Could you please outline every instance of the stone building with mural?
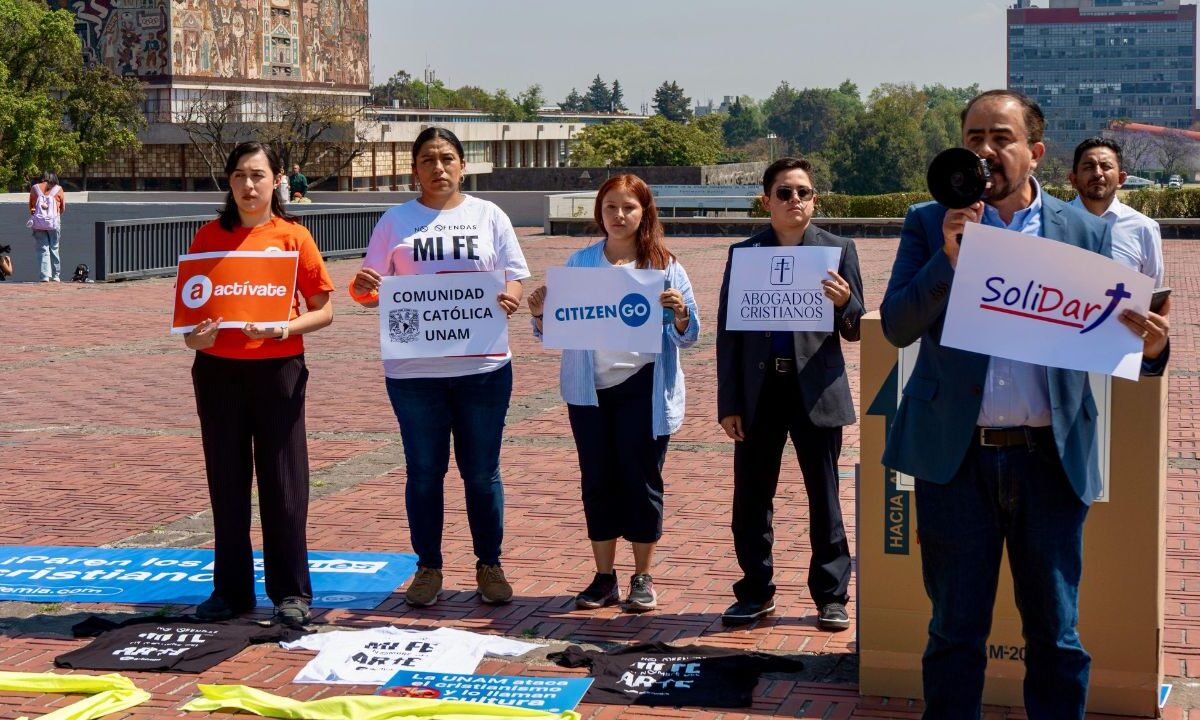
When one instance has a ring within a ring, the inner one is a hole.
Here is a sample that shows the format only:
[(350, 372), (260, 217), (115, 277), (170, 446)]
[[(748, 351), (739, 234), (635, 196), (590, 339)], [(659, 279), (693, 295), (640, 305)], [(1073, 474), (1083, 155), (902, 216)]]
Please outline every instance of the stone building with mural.
[[(140, 149), (89, 167), (89, 190), (210, 190), (224, 160), (199, 138), (214, 107), (225, 107), (223, 137), (226, 142), (250, 139), (284, 119), (288, 110), (303, 102), (334, 109), (352, 120), (331, 134), (336, 141), (316, 144), (302, 170), (321, 190), (397, 190), (411, 186), (411, 142), (422, 129), (434, 124), (451, 128), (464, 143), (469, 176), (491, 172), (494, 167), (559, 167), (567, 164), (568, 146), (577, 132), (590, 124), (624, 120), (641, 121), (645, 116), (547, 111), (534, 122), (498, 122), (483, 111), (429, 108), (369, 107), (370, 68), (367, 0), (47, 0), (51, 6), (72, 12), (86, 62), (105, 64), (118, 74), (139, 78), (146, 96), (144, 109), (148, 125)], [(68, 169), (59, 174), (69, 186), (78, 174)]]
[[(49, 0), (51, 7), (72, 11), (86, 62), (104, 64), (118, 74), (139, 78), (145, 93), (145, 114), (149, 125), (140, 150), (89, 169), (91, 189), (187, 189), (211, 187), (210, 168), (185, 130), (187, 122), (199, 122), (197, 115), (228, 100), (236, 103), (234, 115), (225, 119), (232, 135), (248, 135), (255, 124), (278, 120), (278, 109), (286, 98), (307, 96), (344, 107), (348, 116), (360, 115), (370, 92), (367, 0)], [(69, 182), (71, 172), (62, 173)]]

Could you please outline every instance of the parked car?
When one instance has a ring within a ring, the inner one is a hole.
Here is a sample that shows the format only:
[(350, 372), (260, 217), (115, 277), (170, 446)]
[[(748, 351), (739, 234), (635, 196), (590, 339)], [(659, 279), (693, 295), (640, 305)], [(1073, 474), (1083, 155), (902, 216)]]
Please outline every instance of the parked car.
[(1138, 189), (1152, 186), (1156, 183), (1152, 181), (1141, 177), (1130, 175), (1122, 186), (1123, 189)]
[(1167, 189), (1172, 190), (1178, 190), (1182, 189), (1183, 184), (1182, 179), (1175, 176), (1169, 180), (1167, 185)]

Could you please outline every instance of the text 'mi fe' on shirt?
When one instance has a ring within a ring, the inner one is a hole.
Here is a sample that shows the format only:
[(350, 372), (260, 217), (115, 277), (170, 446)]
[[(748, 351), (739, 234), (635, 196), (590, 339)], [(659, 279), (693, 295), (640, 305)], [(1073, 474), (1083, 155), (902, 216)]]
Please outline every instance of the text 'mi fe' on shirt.
[[(468, 195), (459, 206), (441, 211), (429, 208), (415, 199), (386, 211), (374, 228), (363, 264), (384, 276), (503, 270), (506, 282), (525, 279), (530, 273), (513, 228), (507, 216), (495, 204)], [(447, 377), (484, 373), (498, 369), (511, 359), (511, 353), (501, 356), (403, 359), (384, 360), (385, 375), (390, 378)]]
[(421, 631), (386, 626), (365, 630), (334, 631), (309, 635), (280, 646), (288, 650), (314, 650), (319, 652), (296, 676), (295, 683), (318, 683), (380, 685), (386, 682), (399, 670), (472, 674), (485, 654), (517, 656), (541, 646), (534, 644), (449, 628)]

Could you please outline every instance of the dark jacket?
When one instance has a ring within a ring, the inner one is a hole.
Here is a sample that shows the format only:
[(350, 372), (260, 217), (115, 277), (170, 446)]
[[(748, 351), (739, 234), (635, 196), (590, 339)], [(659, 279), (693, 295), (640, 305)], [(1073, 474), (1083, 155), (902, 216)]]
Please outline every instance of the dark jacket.
[[(819, 427), (837, 427), (853, 424), (856, 418), (840, 343), (841, 339), (857, 341), (860, 335), (860, 323), (864, 310), (861, 277), (856, 249), (853, 240), (837, 236), (810, 224), (801, 241), (801, 246), (831, 246), (843, 249), (838, 272), (850, 286), (851, 295), (845, 306), (836, 311), (834, 319), (835, 332), (793, 332), (796, 367), (803, 406), (813, 424)], [(774, 231), (769, 227), (750, 238), (731, 246), (720, 293), (717, 333), (718, 420), (733, 415), (741, 415), (744, 429), (751, 427), (771, 353), (771, 332), (726, 330), (728, 295), (733, 254), (739, 248), (780, 245)]]
[[(881, 310), (882, 327), (889, 341), (902, 348), (920, 339), (918, 358), (903, 395), (882, 459), (885, 466), (933, 483), (946, 484), (955, 476), (974, 437), (990, 356), (940, 345), (954, 270), (943, 250), (942, 222), (947, 208), (933, 202), (911, 207), (903, 224), (901, 239)], [(1096, 421), (1098, 413), (1086, 372), (1047, 367), (1053, 430), (1059, 454), (1072, 488), (1084, 503), (1091, 503), (1100, 490)], [(1111, 233), (1106, 222), (1043, 193), (1042, 236), (1111, 257)], [(1155, 363), (1143, 363), (1143, 373), (1160, 372), (1166, 355)]]

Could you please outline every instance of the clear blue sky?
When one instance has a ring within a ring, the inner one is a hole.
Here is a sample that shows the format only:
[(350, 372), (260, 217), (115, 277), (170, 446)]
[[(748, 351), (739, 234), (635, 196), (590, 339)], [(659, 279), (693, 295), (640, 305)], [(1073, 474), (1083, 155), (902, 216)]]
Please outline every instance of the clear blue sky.
[(1013, 0), (792, 0), (750, 3), (716, 0), (640, 0), (631, 3), (570, 0), (463, 0), (453, 3), (368, 0), (371, 32), (370, 59), (376, 84), (402, 68), (420, 79), (427, 64), (447, 86), (476, 85), (492, 91), (503, 87), (515, 93), (536, 82), (542, 84), (547, 101), (560, 102), (574, 85), (581, 93), (597, 73), (607, 82), (619, 78), (631, 111), (651, 100), (655, 88), (665, 80), (676, 80), (694, 102), (742, 93), (762, 100), (784, 79), (795, 87), (835, 86), (848, 77), (865, 93), (883, 82), (1001, 87), (1005, 80), (1005, 10)]

